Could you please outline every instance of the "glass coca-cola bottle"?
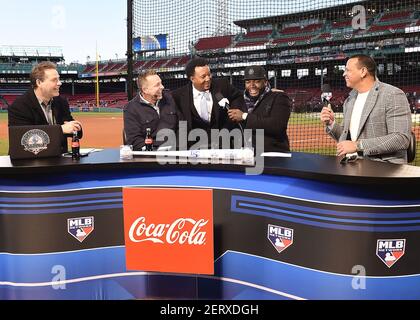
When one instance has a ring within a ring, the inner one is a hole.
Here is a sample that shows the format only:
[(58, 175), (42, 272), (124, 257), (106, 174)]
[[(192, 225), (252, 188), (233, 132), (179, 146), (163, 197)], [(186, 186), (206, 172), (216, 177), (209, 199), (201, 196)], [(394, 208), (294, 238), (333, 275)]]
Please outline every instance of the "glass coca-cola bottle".
[(73, 131), (72, 141), (71, 145), (72, 149), (72, 159), (79, 159), (80, 157), (80, 144), (77, 131)]
[(146, 131), (145, 143), (146, 151), (153, 151), (153, 139), (151, 133), (151, 128), (147, 128)]

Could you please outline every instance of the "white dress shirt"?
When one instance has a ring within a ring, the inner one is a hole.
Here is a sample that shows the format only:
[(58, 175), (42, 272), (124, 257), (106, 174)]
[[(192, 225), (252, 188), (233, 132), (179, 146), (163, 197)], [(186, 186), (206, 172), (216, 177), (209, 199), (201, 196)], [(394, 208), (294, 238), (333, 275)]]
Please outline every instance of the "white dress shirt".
[(154, 105), (148, 101), (139, 93), (140, 100), (145, 103), (152, 107), (156, 111), (160, 118), (160, 113), (159, 104), (160, 100), (159, 99), (156, 103), (156, 105)]
[(356, 142), (358, 130), (360, 125), (361, 116), (369, 93), (370, 91), (363, 93), (358, 93), (353, 109), (350, 122), (350, 130), (351, 140)]

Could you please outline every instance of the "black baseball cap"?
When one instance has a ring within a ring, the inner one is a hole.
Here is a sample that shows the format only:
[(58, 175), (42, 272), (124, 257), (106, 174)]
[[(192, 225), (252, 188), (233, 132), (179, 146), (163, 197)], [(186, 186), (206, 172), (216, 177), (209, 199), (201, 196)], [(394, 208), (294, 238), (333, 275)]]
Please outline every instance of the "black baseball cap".
[(264, 68), (260, 66), (256, 65), (254, 66), (249, 66), (245, 68), (244, 79), (245, 80), (251, 80), (266, 79), (266, 72)]

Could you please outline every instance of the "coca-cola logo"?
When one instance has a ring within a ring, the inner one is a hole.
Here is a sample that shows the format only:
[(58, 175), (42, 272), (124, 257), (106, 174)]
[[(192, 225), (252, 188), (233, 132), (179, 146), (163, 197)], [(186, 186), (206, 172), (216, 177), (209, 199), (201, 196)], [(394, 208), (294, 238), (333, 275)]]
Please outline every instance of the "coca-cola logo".
[(152, 223), (148, 225), (145, 217), (140, 217), (133, 222), (129, 230), (129, 237), (131, 241), (136, 243), (148, 241), (155, 243), (165, 244), (163, 243), (173, 244), (204, 245), (206, 240), (206, 232), (200, 230), (210, 221), (208, 220), (201, 219), (197, 221), (191, 218), (179, 218), (170, 224), (154, 224)]
[(134, 270), (214, 275), (213, 195), (213, 191), (208, 189), (158, 188), (123, 188), (124, 240), (126, 252), (126, 270)]

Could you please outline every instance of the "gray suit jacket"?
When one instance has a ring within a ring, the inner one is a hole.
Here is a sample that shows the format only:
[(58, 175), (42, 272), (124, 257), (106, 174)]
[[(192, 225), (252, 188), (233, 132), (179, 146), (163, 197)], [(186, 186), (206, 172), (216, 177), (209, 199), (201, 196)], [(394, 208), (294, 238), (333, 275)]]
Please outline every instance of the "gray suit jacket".
[[(395, 163), (407, 163), (407, 149), (409, 145), (411, 128), (412, 126), (411, 114), (408, 101), (403, 91), (395, 87), (377, 80), (370, 92), (364, 106), (356, 139), (362, 143), (364, 156), (372, 160), (385, 161)], [(349, 129), (352, 112), (357, 96), (357, 91), (353, 90), (343, 104), (344, 120), (340, 125), (336, 122), (331, 130), (327, 127), (327, 133), (331, 135), (337, 141), (350, 140), (350, 133)]]

